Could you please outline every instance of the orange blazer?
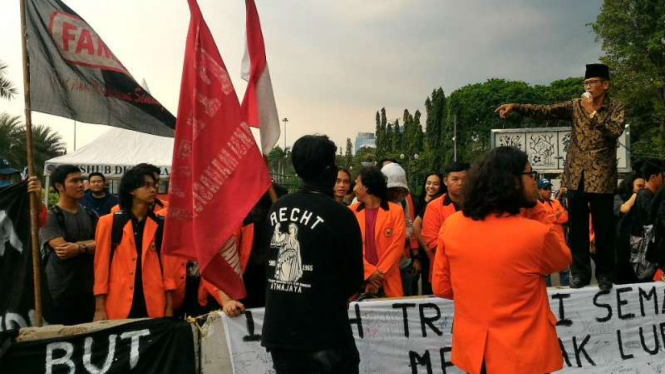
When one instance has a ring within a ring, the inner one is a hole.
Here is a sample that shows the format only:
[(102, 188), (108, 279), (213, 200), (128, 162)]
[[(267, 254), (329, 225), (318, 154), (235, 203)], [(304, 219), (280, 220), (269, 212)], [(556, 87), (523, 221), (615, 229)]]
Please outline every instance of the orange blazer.
[(454, 204), (444, 205), (447, 194), (445, 194), (440, 197), (432, 201), (427, 205), (423, 219), (421, 234), (429, 250), (433, 252), (436, 251), (439, 232), (445, 220), (450, 216), (456, 212)]
[(571, 251), (553, 227), (518, 215), (497, 217), (492, 215), (481, 221), (475, 221), (458, 212), (447, 219), (440, 232), (432, 282), (435, 295), (454, 300), (455, 310), (453, 332), (452, 361), (460, 370), (474, 374), (479, 374), (484, 361), (488, 373), (497, 374), (527, 373), (532, 374), (550, 373), (562, 369), (563, 363), (555, 326), (557, 321), (550, 309), (544, 276), (567, 268), (572, 262)]
[[(131, 219), (124, 227), (122, 239), (114, 253), (112, 263), (109, 265), (112, 236), (113, 214), (109, 214), (101, 217), (98, 222), (96, 234), (96, 248), (94, 264), (95, 280), (93, 289), (95, 296), (106, 295), (106, 310), (109, 319), (126, 319), (130, 312), (134, 291), (136, 259), (136, 246)], [(160, 264), (160, 259), (155, 246), (155, 236), (158, 226), (153, 219), (146, 217), (142, 247), (142, 277), (147, 311), (150, 318), (156, 318), (163, 317), (166, 303), (165, 292), (174, 290), (176, 285), (166, 263)]]
[[(539, 200), (539, 204), (542, 204), (548, 212), (553, 215), (554, 222), (554, 226), (557, 231), (562, 237), (565, 242), (565, 233), (563, 225), (567, 223), (569, 218), (567, 210), (563, 207), (559, 200), (554, 199), (549, 201), (541, 202)], [(557, 212), (559, 212), (558, 219), (556, 216)]]
[[(364, 260), (364, 271), (365, 279), (367, 279), (376, 271), (384, 275), (383, 289), (388, 297), (403, 297), (403, 291), (399, 263), (402, 257), (406, 234), (406, 228), (404, 212), (400, 205), (388, 201), (382, 202), (382, 206), (378, 209), (375, 232), (375, 241), (379, 260), (376, 266), (373, 265)], [(358, 203), (350, 207), (356, 216), (361, 230), (363, 241), (363, 254), (365, 251), (365, 245), (364, 247), (366, 228), (364, 204)]]

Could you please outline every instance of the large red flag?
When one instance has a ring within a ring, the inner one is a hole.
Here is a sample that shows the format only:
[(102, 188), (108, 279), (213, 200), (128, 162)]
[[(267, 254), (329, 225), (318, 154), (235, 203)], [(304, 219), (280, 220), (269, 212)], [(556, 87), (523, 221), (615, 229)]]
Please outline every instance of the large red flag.
[(271, 182), (265, 163), (248, 126), (241, 119), (239, 102), (228, 73), (211, 34), (202, 16), (196, 0), (188, 0), (191, 16), (186, 48), (177, 120), (169, 195), (169, 212), (165, 227), (164, 252), (197, 260), (205, 278), (233, 298), (243, 298), (245, 294), (238, 253), (235, 247), (226, 243), (255, 204), (270, 186)]
[(266, 155), (273, 149), (280, 136), (280, 125), (269, 72), (267, 64), (264, 41), (258, 14), (254, 0), (246, 0), (246, 28), (247, 44), (242, 66), (242, 77), (248, 84), (241, 107), (243, 118), (249, 125), (260, 129), (261, 145), (262, 151)]

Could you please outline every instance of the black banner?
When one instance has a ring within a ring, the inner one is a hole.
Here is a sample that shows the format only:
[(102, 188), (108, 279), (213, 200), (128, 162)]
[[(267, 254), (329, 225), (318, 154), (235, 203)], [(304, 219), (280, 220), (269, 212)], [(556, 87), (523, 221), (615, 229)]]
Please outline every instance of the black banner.
[(90, 333), (65, 337), (17, 343), (13, 343), (6, 352), (4, 356), (0, 356), (0, 370), (3, 374), (28, 373), (69, 374), (78, 373), (103, 374), (139, 373), (144, 374), (183, 374), (196, 373), (193, 335), (191, 327), (187, 322), (167, 319), (137, 321)]
[(32, 283), (32, 261), (30, 235), (29, 196), (27, 192), (27, 183), (23, 182), (0, 189), (0, 332), (33, 325), (34, 315), (34, 291)]
[(32, 110), (65, 117), (88, 123), (103, 124), (156, 135), (172, 137), (175, 126), (175, 117), (137, 83), (131, 75), (91, 26), (70, 8), (59, 0), (26, 0), (27, 22), (28, 52), (30, 63)]

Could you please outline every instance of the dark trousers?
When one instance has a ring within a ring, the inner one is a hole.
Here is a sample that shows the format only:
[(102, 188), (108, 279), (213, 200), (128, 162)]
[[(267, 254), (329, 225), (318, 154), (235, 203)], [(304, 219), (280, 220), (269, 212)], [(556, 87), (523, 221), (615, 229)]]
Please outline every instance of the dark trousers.
[(315, 351), (308, 351), (284, 349), (270, 349), (274, 367), (277, 374), (358, 374), (360, 358), (354, 341), (344, 346)]
[(49, 324), (75, 325), (79, 324), (92, 322), (93, 320), (95, 309), (95, 299), (93, 294), (79, 294), (79, 295), (63, 297), (53, 301), (52, 311), (46, 316)]
[(589, 223), (589, 212), (591, 216), (595, 237), (596, 255), (594, 259), (596, 266), (596, 279), (605, 277), (612, 281), (614, 265), (614, 236), (613, 194), (584, 193), (582, 179), (579, 190), (569, 192), (570, 241), (573, 260), (571, 271), (573, 277), (581, 278), (587, 284), (591, 278)]

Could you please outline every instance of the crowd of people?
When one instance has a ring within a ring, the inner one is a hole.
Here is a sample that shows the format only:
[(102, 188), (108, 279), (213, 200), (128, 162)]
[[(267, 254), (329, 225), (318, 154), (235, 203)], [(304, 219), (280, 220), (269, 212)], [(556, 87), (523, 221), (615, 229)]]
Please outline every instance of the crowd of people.
[[(247, 292), (245, 300), (234, 300), (201, 277), (195, 261), (166, 255), (162, 249), (163, 221), (168, 218), (168, 202), (159, 198), (159, 167), (141, 163), (123, 174), (117, 198), (107, 190), (105, 176), (95, 172), (86, 177), (89, 191), (83, 191), (86, 179), (75, 165), (61, 165), (52, 172), (51, 181), (60, 199), (51, 209), (41, 206), (40, 237), (50, 308), (45, 317), (49, 323), (74, 324), (109, 319), (195, 315), (221, 308), (230, 317), (239, 316), (247, 308), (266, 306), (262, 343), (271, 354), (277, 373), (358, 373), (359, 357), (350, 328), (347, 310), (349, 301), (428, 294), (455, 300), (453, 364), (470, 373), (549, 372), (560, 369), (562, 362), (545, 288), (553, 283), (549, 275), (558, 272), (560, 285), (581, 288), (591, 283), (591, 259), (595, 264), (598, 287), (605, 292), (617, 284), (665, 280), (665, 163), (661, 160), (645, 160), (634, 174), (625, 176), (617, 187), (616, 140), (623, 130), (623, 105), (608, 99), (609, 72), (603, 64), (588, 65), (584, 84), (590, 97), (554, 105), (504, 104), (496, 110), (503, 119), (512, 112), (536, 118), (573, 120), (572, 141), (560, 188), (554, 192), (554, 183), (534, 170), (525, 152), (513, 147), (496, 147), (475, 163), (452, 161), (442, 172), (434, 171), (426, 175), (420, 191), (410, 191), (406, 170), (395, 160), (385, 159), (354, 174), (335, 165), (336, 145), (325, 135), (307, 135), (294, 142), (291, 161), (303, 184), (299, 191), (289, 194), (276, 184), (278, 200), (266, 193), (228, 241), (237, 248)], [(41, 192), (39, 181), (33, 176), (28, 186), (30, 192)]]

